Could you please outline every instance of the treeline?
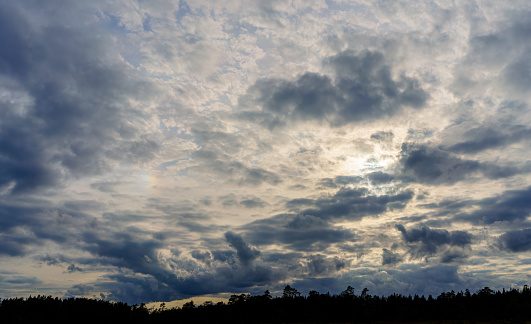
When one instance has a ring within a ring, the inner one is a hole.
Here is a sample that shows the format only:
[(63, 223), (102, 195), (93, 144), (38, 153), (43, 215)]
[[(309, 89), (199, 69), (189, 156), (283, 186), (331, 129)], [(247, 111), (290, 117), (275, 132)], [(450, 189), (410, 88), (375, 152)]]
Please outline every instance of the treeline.
[(396, 323), (419, 322), (464, 322), (519, 323), (531, 321), (531, 290), (526, 286), (521, 289), (514, 289), (495, 291), (486, 287), (474, 293), (467, 291), (461, 292), (444, 292), (435, 298), (431, 296), (406, 296), (398, 294), (387, 296), (372, 296), (366, 288), (359, 294), (355, 294), (355, 289), (349, 286), (346, 290), (337, 295), (312, 291), (305, 297), (294, 288), (286, 286), (281, 297), (274, 297), (267, 291), (262, 295), (252, 296), (248, 294), (232, 295), (228, 303), (217, 303), (207, 302), (196, 306), (193, 301), (185, 304), (180, 308), (166, 309), (164, 303), (158, 308), (147, 309), (145, 305), (129, 305), (125, 303), (83, 298), (60, 299), (49, 296), (3, 299), (0, 304), (0, 323), (176, 323), (354, 323), (391, 322)]

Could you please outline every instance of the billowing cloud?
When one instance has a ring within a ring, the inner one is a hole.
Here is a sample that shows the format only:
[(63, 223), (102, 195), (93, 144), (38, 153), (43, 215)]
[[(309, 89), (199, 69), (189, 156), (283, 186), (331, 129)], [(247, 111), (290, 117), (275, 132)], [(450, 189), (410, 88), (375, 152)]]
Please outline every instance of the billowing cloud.
[(304, 121), (311, 120), (326, 121), (333, 126), (339, 126), (349, 123), (357, 123), (389, 117), (396, 114), (405, 107), (422, 108), (426, 103), (429, 96), (420, 86), (417, 80), (403, 75), (396, 78), (392, 77), (391, 68), (382, 53), (371, 51), (357, 53), (350, 51), (344, 51), (325, 60), (324, 65), (333, 72), (331, 76), (308, 72), (303, 74), (295, 80), (271, 79), (261, 79), (249, 90), (253, 101), (262, 107), (262, 111), (244, 113), (242, 117), (259, 122), (271, 129), (286, 124), (286, 120), (295, 121)]

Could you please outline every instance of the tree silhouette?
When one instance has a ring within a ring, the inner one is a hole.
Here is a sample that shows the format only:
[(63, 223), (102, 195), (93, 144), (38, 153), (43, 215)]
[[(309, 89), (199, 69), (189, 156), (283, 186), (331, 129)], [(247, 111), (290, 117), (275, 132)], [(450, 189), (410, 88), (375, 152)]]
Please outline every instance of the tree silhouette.
[(296, 290), (298, 289), (293, 288), (288, 285), (287, 284), (283, 290), (283, 293), (282, 297), (285, 298), (293, 298), (300, 297), (300, 292)]

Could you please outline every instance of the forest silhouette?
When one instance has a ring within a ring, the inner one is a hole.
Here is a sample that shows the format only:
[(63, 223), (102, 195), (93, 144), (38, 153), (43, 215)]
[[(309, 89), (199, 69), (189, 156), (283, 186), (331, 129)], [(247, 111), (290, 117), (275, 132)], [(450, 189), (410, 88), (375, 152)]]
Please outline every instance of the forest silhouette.
[(282, 296), (274, 297), (266, 290), (263, 295), (252, 296), (248, 294), (232, 295), (227, 303), (206, 302), (197, 306), (191, 301), (178, 308), (167, 309), (163, 302), (158, 308), (149, 309), (144, 305), (130, 305), (126, 303), (84, 298), (69, 298), (65, 299), (49, 296), (40, 296), (25, 298), (11, 298), (3, 299), (0, 304), (0, 323), (168, 323), (410, 323), (529, 323), (531, 319), (531, 291), (527, 285), (520, 289), (512, 289), (496, 291), (486, 287), (474, 293), (468, 290), (457, 292), (443, 292), (438, 297), (394, 294), (387, 296), (372, 296), (366, 287), (359, 294), (355, 294), (355, 288), (349, 286), (339, 294), (320, 293), (316, 291), (310, 291), (306, 297), (296, 289), (288, 285), (284, 288)]

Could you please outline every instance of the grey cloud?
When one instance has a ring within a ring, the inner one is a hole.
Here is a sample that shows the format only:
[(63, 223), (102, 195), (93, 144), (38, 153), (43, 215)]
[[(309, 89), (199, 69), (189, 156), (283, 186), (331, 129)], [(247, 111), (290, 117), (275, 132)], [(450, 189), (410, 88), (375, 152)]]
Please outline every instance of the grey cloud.
[(430, 184), (451, 184), (466, 179), (472, 173), (480, 170), (480, 163), (476, 161), (463, 160), (447, 152), (437, 149), (421, 146), (403, 144), (402, 149), (402, 162), (405, 175), (413, 177), (418, 182)]
[(225, 237), (230, 246), (236, 249), (236, 252), (239, 259), (243, 264), (248, 264), (258, 257), (260, 255), (260, 251), (250, 246), (244, 241), (242, 237), (229, 231), (225, 233)]
[(313, 215), (325, 219), (335, 219), (339, 218), (356, 219), (360, 219), (367, 216), (375, 216), (392, 209), (402, 209), (413, 197), (413, 192), (409, 191), (404, 191), (394, 194), (375, 196), (377, 195), (370, 195), (366, 188), (358, 188), (354, 189), (342, 188), (333, 195), (326, 197), (316, 199), (311, 202), (313, 208), (301, 210), (300, 213), (309, 215)]
[(181, 299), (199, 295), (225, 292), (229, 291), (234, 293), (247, 292), (251, 289), (257, 287), (269, 287), (278, 281), (284, 279), (284, 274), (280, 271), (265, 266), (257, 265), (242, 267), (220, 267), (211, 272), (199, 274), (200, 275), (181, 278), (169, 275), (163, 278), (158, 278), (151, 276), (137, 276), (133, 274), (115, 274), (106, 276), (109, 280), (105, 282), (94, 283), (94, 286), (109, 292), (106, 296), (107, 299), (132, 303), (137, 303), (149, 301), (156, 301)]
[(105, 261), (117, 267), (121, 267), (133, 270), (140, 273), (151, 274), (158, 269), (157, 261), (158, 259), (157, 250), (163, 246), (161, 240), (145, 239), (126, 233), (116, 232), (112, 233), (112, 238), (101, 237), (102, 234), (87, 231), (83, 235), (84, 246), (83, 249), (98, 257), (105, 258)]
[(68, 289), (66, 293), (65, 292), (65, 297), (69, 298), (72, 297), (83, 297), (89, 295), (94, 291), (96, 290), (94, 286), (90, 285), (81, 284), (77, 284)]
[(392, 140), (394, 137), (394, 135), (392, 131), (387, 131), (389, 132), (383, 131), (382, 131), (372, 134), (370, 138), (375, 140), (387, 142)]
[(14, 234), (0, 234), (0, 255), (15, 256), (23, 256), (26, 251), (26, 246), (33, 244), (35, 244), (40, 241), (31, 237), (21, 235), (17, 235), (13, 233)]
[(395, 270), (388, 270), (397, 280), (408, 283), (411, 287), (413, 291), (423, 291), (427, 289), (435, 290), (436, 293), (454, 288), (462, 283), (462, 280), (457, 272), (458, 268), (457, 266), (447, 265), (438, 265), (422, 268), (414, 268), (408, 269), (405, 267)]
[(362, 182), (364, 178), (357, 176), (337, 176), (334, 178), (325, 178), (321, 179), (318, 183), (319, 186), (330, 188), (336, 188), (344, 186), (351, 184), (358, 184)]
[(239, 205), (249, 209), (260, 208), (264, 207), (269, 204), (265, 201), (258, 197), (251, 195), (246, 195), (238, 198), (235, 194), (230, 194), (223, 196), (219, 197), (220, 202), (221, 200), (222, 205), (227, 207)]
[(230, 250), (228, 251), (214, 250), (216, 251), (211, 251), (212, 253), (213, 259), (217, 261), (229, 263), (229, 264), (233, 264), (235, 261), (235, 252)]
[(403, 257), (399, 253), (395, 253), (387, 249), (382, 249), (382, 265), (393, 265), (399, 263), (403, 261)]
[(203, 165), (198, 167), (198, 170), (202, 172), (212, 172), (220, 175), (226, 177), (227, 181), (233, 182), (241, 186), (258, 186), (264, 183), (268, 183), (272, 185), (277, 185), (283, 182), (282, 180), (277, 174), (259, 167), (246, 167), (243, 163), (236, 161), (230, 161), (229, 157), (212, 152), (210, 151), (201, 150), (194, 152), (194, 158), (204, 161)]
[(80, 232), (79, 228), (85, 228), (89, 229), (95, 225), (95, 220), (82, 212), (76, 210), (76, 204), (72, 202), (69, 207), (53, 208), (43, 201), (38, 202), (27, 200), (15, 201), (11, 204), (0, 201), (0, 240), (1, 242), (0, 253), (12, 256), (20, 256), (24, 255), (28, 247), (39, 245), (48, 240), (58, 243), (64, 243), (69, 241)]
[(491, 224), (495, 222), (500, 222), (505, 221), (509, 222), (522, 221), (526, 219), (531, 213), (531, 200), (528, 198), (531, 197), (531, 187), (519, 190), (512, 190), (506, 191), (499, 195), (475, 201), (469, 202), (469, 205), (474, 205), (479, 207), (479, 209), (470, 213), (460, 213), (455, 216), (455, 220), (462, 220), (477, 224)]
[(191, 256), (195, 259), (200, 260), (198, 261), (209, 262), (212, 258), (212, 254), (208, 251), (206, 251), (202, 252), (198, 250), (194, 250), (192, 251), (191, 252)]
[(403, 168), (403, 180), (416, 182), (433, 185), (442, 184), (446, 184), (450, 185), (462, 181), (466, 180), (475, 174), (482, 174), (490, 179), (508, 178), (518, 174), (523, 174), (531, 172), (531, 163), (527, 162), (522, 165), (517, 166), (505, 165), (498, 165), (490, 163), (463, 159), (450, 152), (436, 148), (426, 146), (403, 143), (401, 154), (402, 157), (400, 162)]
[(337, 176), (334, 178), (334, 182), (337, 184), (342, 185), (352, 184), (356, 184), (362, 181), (362, 177), (356, 176)]
[(23, 286), (38, 285), (42, 284), (42, 281), (36, 277), (23, 276), (14, 274), (15, 273), (10, 273), (2, 272), (0, 275), (0, 282), (3, 287), (8, 287), (12, 288), (19, 289)]
[(311, 215), (299, 214), (301, 215), (279, 215), (253, 222), (242, 227), (246, 232), (246, 237), (255, 244), (263, 245), (278, 244), (284, 244), (292, 249), (302, 251), (307, 251), (325, 249), (332, 244), (355, 240), (354, 234), (348, 230), (332, 226), (322, 219)]
[[(29, 99), (23, 102), (1, 101), (0, 138), (0, 186), (11, 187), (14, 195), (59, 185), (65, 175), (80, 176), (100, 173), (110, 168), (105, 159), (136, 159), (147, 153), (135, 143), (139, 143), (135, 138), (140, 131), (134, 127), (134, 121), (143, 119), (142, 115), (126, 104), (131, 99), (141, 100), (155, 88), (122, 61), (113, 50), (114, 46), (112, 38), (97, 33), (92, 25), (83, 30), (63, 27), (59, 23), (36, 27), (27, 12), (21, 9), (22, 5), (14, 1), (0, 4), (0, 42), (5, 45), (0, 50), (0, 65), (3, 77), (13, 85), (14, 90), (24, 94)], [(116, 156), (112, 154), (123, 140), (134, 144), (126, 151), (128, 157)], [(157, 144), (150, 142), (150, 152), (157, 151)]]
[(441, 257), (440, 261), (443, 263), (449, 263), (462, 260), (468, 257), (468, 256), (462, 249), (450, 248), (446, 251), (445, 251)]
[(40, 258), (39, 260), (44, 262), (49, 265), (56, 265), (61, 264), (67, 262), (68, 259), (63, 255), (59, 254), (55, 256), (51, 256), (47, 254), (46, 255)]
[(505, 233), (499, 237), (499, 242), (502, 248), (509, 251), (514, 252), (523, 252), (531, 250), (531, 228), (528, 228), (520, 230), (509, 231)]
[(240, 204), (247, 208), (251, 209), (254, 208), (259, 208), (264, 207), (268, 204), (266, 202), (261, 199), (257, 197), (253, 197), (251, 198), (242, 200), (241, 202), (240, 200)]
[(425, 225), (418, 228), (408, 230), (402, 225), (396, 225), (396, 228), (401, 232), (403, 240), (407, 243), (410, 248), (410, 253), (415, 257), (422, 257), (428, 255), (432, 255), (438, 252), (441, 247), (447, 247), (451, 246), (458, 247), (463, 247), (471, 245), (472, 235), (464, 231), (454, 231), (450, 232), (444, 229), (432, 229)]
[[(489, 88), (500, 90), (511, 100), (515, 97), (523, 97), (529, 93), (531, 82), (529, 75), (530, 67), (528, 58), (531, 50), (531, 40), (528, 33), (531, 25), (528, 18), (529, 11), (521, 8), (512, 14), (510, 20), (503, 24), (503, 28), (495, 29), (491, 33), (474, 36), (470, 40), (470, 50), (461, 64), (457, 66), (454, 88), (455, 92), (461, 94), (477, 88), (485, 92)], [(481, 78), (477, 78), (471, 71), (479, 70), (492, 72), (487, 82)]]
[(67, 268), (67, 272), (69, 273), (77, 272), (81, 272), (85, 271), (81, 268), (72, 263), (73, 264), (70, 264)]
[(531, 129), (528, 128), (522, 125), (518, 125), (514, 126), (508, 125), (504, 128), (502, 124), (501, 127), (494, 128), (490, 127), (477, 127), (469, 130), (464, 135), (467, 140), (452, 145), (447, 148), (447, 151), (467, 154), (480, 152), (485, 150), (502, 147), (525, 140), (531, 137)]
[[(276, 79), (263, 79), (258, 81), (249, 89), (249, 96), (264, 109), (260, 112), (249, 111), (242, 114), (243, 118), (250, 119), (260, 123), (271, 129), (276, 127), (285, 125), (285, 120), (300, 121), (313, 120), (326, 121), (333, 126), (339, 126), (349, 123), (357, 123), (368, 120), (374, 120), (394, 115), (406, 106), (417, 108), (423, 107), (429, 96), (419, 85), (417, 80), (403, 76), (394, 81), (391, 75), (391, 68), (382, 53), (369, 51), (358, 53), (345, 51), (327, 59), (323, 64), (333, 71), (333, 76), (322, 75), (308, 72), (291, 81)], [(245, 99), (241, 104), (245, 106)]]
[(313, 255), (309, 257), (308, 268), (310, 276), (327, 276), (333, 274), (342, 269), (347, 265), (346, 262), (336, 257), (332, 258), (328, 258), (319, 254), (317, 255)]
[(368, 179), (370, 180), (372, 184), (377, 184), (375, 185), (388, 183), (393, 181), (394, 177), (391, 175), (387, 173), (379, 171), (375, 172), (374, 172), (367, 174)]

